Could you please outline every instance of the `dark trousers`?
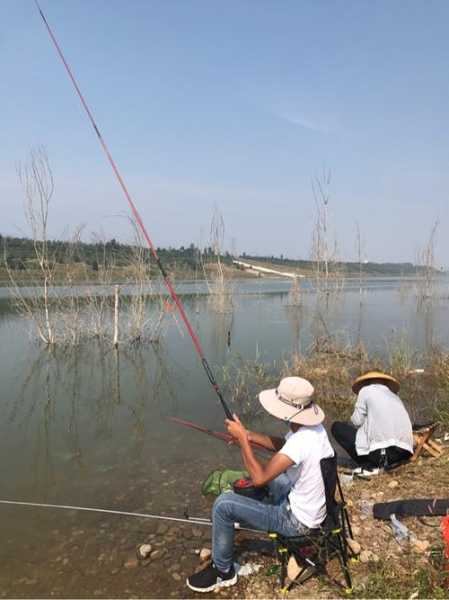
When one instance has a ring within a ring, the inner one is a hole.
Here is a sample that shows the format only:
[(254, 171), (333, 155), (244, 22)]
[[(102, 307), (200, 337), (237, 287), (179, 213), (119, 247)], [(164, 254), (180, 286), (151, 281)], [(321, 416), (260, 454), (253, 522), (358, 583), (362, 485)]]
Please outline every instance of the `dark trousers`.
[(358, 455), (356, 449), (356, 435), (357, 429), (351, 424), (347, 422), (334, 422), (331, 428), (332, 435), (338, 443), (349, 455), (353, 461), (363, 468), (374, 468), (394, 465), (396, 463), (408, 460), (412, 455), (406, 450), (393, 446), (387, 447), (384, 455), (381, 450), (375, 450), (366, 455)]

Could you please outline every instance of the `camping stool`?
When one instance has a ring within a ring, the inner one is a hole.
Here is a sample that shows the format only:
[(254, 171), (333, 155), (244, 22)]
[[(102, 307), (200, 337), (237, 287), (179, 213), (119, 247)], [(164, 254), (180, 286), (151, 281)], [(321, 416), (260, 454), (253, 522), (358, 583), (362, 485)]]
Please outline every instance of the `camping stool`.
[(431, 439), (439, 424), (438, 422), (423, 426), (414, 426), (413, 431), (413, 436), (415, 447), (414, 453), (410, 461), (416, 461), (423, 450), (427, 451), (433, 457), (437, 458), (443, 453), (443, 447), (435, 441)]
[[(281, 592), (286, 593), (295, 584), (303, 584), (314, 575), (321, 575), (326, 576), (335, 584), (345, 589), (349, 594), (352, 590), (352, 581), (348, 565), (349, 559), (353, 554), (347, 542), (347, 537), (352, 537), (351, 527), (340, 485), (338, 485), (341, 500), (337, 501), (335, 497), (338, 482), (336, 453), (333, 457), (322, 459), (320, 465), (324, 483), (326, 498), (326, 517), (323, 523), (317, 529), (310, 529), (303, 534), (297, 536), (287, 537), (275, 532), (270, 532), (269, 537), (274, 543), (275, 552), (280, 564), (280, 578)], [(345, 584), (341, 584), (329, 576), (325, 565), (337, 556), (344, 578)]]

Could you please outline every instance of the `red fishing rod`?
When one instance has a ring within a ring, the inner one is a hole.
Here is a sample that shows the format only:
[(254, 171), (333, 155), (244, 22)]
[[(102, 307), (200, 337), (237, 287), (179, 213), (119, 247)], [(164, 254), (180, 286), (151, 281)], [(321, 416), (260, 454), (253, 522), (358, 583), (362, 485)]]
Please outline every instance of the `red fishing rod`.
[(176, 293), (154, 245), (146, 229), (141, 217), (104, 139), (94, 119), (92, 112), (87, 104), (78, 84), (55, 36), (40, 6), (38, 0), (34, 0), (43, 22), (70, 79), (93, 128), (110, 164), (128, 203), (132, 213), (154, 258), (163, 278), (166, 287), (170, 295), (178, 310), (188, 332), (208, 378), (213, 388), (219, 399), (227, 418), (232, 420), (233, 416), (225, 401), (220, 389), (204, 353), (198, 336), (193, 329), (184, 309), (182, 302)]
[[(176, 417), (167, 417), (168, 420), (179, 425), (198, 431), (215, 438), (220, 440), (228, 444), (238, 444), (238, 440), (228, 433), (211, 430), (201, 425), (195, 423), (191, 421), (186, 420)], [(268, 449), (263, 445), (259, 443), (254, 441), (250, 441), (251, 446), (252, 446), (257, 450), (268, 452), (274, 452), (274, 450)]]

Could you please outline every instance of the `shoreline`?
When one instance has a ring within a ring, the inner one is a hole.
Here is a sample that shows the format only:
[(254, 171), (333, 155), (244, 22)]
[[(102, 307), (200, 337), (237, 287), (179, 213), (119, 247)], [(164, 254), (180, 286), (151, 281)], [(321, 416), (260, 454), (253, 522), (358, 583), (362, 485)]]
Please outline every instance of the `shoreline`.
[[(20, 570), (23, 574), (10, 581), (5, 571), (0, 577), (1, 588), (0, 597), (33, 598), (53, 597), (66, 598), (199, 598), (185, 586), (185, 577), (204, 565), (198, 554), (201, 549), (210, 547), (210, 529), (189, 525), (177, 525), (93, 516), (81, 518), (73, 513), (63, 522), (55, 521), (51, 533), (52, 541), (43, 553), (32, 544), (24, 556), (6, 559), (16, 573)], [(414, 497), (444, 497), (449, 487), (449, 449), (445, 448), (443, 456), (437, 459), (424, 457), (388, 473), (383, 473), (370, 480), (355, 480), (343, 489), (353, 528), (354, 540), (361, 546), (358, 561), (350, 563), (354, 598), (396, 598), (449, 597), (449, 590), (444, 588), (442, 576), (438, 569), (442, 545), (438, 517), (429, 517), (423, 522), (414, 516), (401, 520), (415, 535), (419, 543), (397, 543), (388, 521), (375, 521), (370, 514), (371, 503)], [(236, 559), (240, 564), (255, 563), (261, 566), (260, 571), (247, 577), (240, 577), (236, 586), (219, 591), (220, 598), (282, 598), (272, 543), (265, 534), (253, 536), (242, 532), (236, 536)], [(292, 599), (346, 597), (344, 591), (328, 580), (313, 577), (303, 585), (292, 587), (287, 597)], [(143, 509), (138, 499), (149, 480), (139, 477), (135, 488), (113, 502), (135, 511)], [(198, 483), (195, 479), (185, 490), (196, 496), (200, 513), (208, 517), (213, 498), (201, 498)], [(142, 544), (150, 544), (152, 549), (149, 561), (139, 561), (136, 557), (136, 548)], [(331, 576), (342, 579), (334, 559), (329, 565)], [(195, 467), (203, 474), (210, 466), (200, 460)], [(218, 594), (204, 594), (203, 598), (215, 598)], [(176, 482), (170, 477), (168, 483), (176, 487)], [(4, 552), (10, 543), (5, 537)]]

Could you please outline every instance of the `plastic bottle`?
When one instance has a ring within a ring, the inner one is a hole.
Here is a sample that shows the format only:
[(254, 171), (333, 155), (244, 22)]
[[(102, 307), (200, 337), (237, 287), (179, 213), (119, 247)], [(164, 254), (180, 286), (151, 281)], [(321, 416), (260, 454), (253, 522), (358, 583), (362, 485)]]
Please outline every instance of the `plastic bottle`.
[(361, 500), (360, 505), (361, 519), (365, 519), (373, 516), (373, 504), (375, 504), (371, 501), (365, 500)]
[(234, 567), (236, 572), (239, 576), (247, 576), (258, 573), (258, 572), (262, 567), (262, 565), (251, 562), (249, 562), (241, 566), (239, 563), (234, 563)]
[(402, 543), (408, 541), (412, 541), (416, 540), (416, 536), (399, 520), (396, 518), (395, 514), (391, 514), (390, 518), (392, 530), (395, 538), (398, 543)]
[(353, 482), (353, 474), (346, 474), (342, 473), (340, 476), (340, 480), (342, 487), (346, 488), (350, 488), (352, 486)]

